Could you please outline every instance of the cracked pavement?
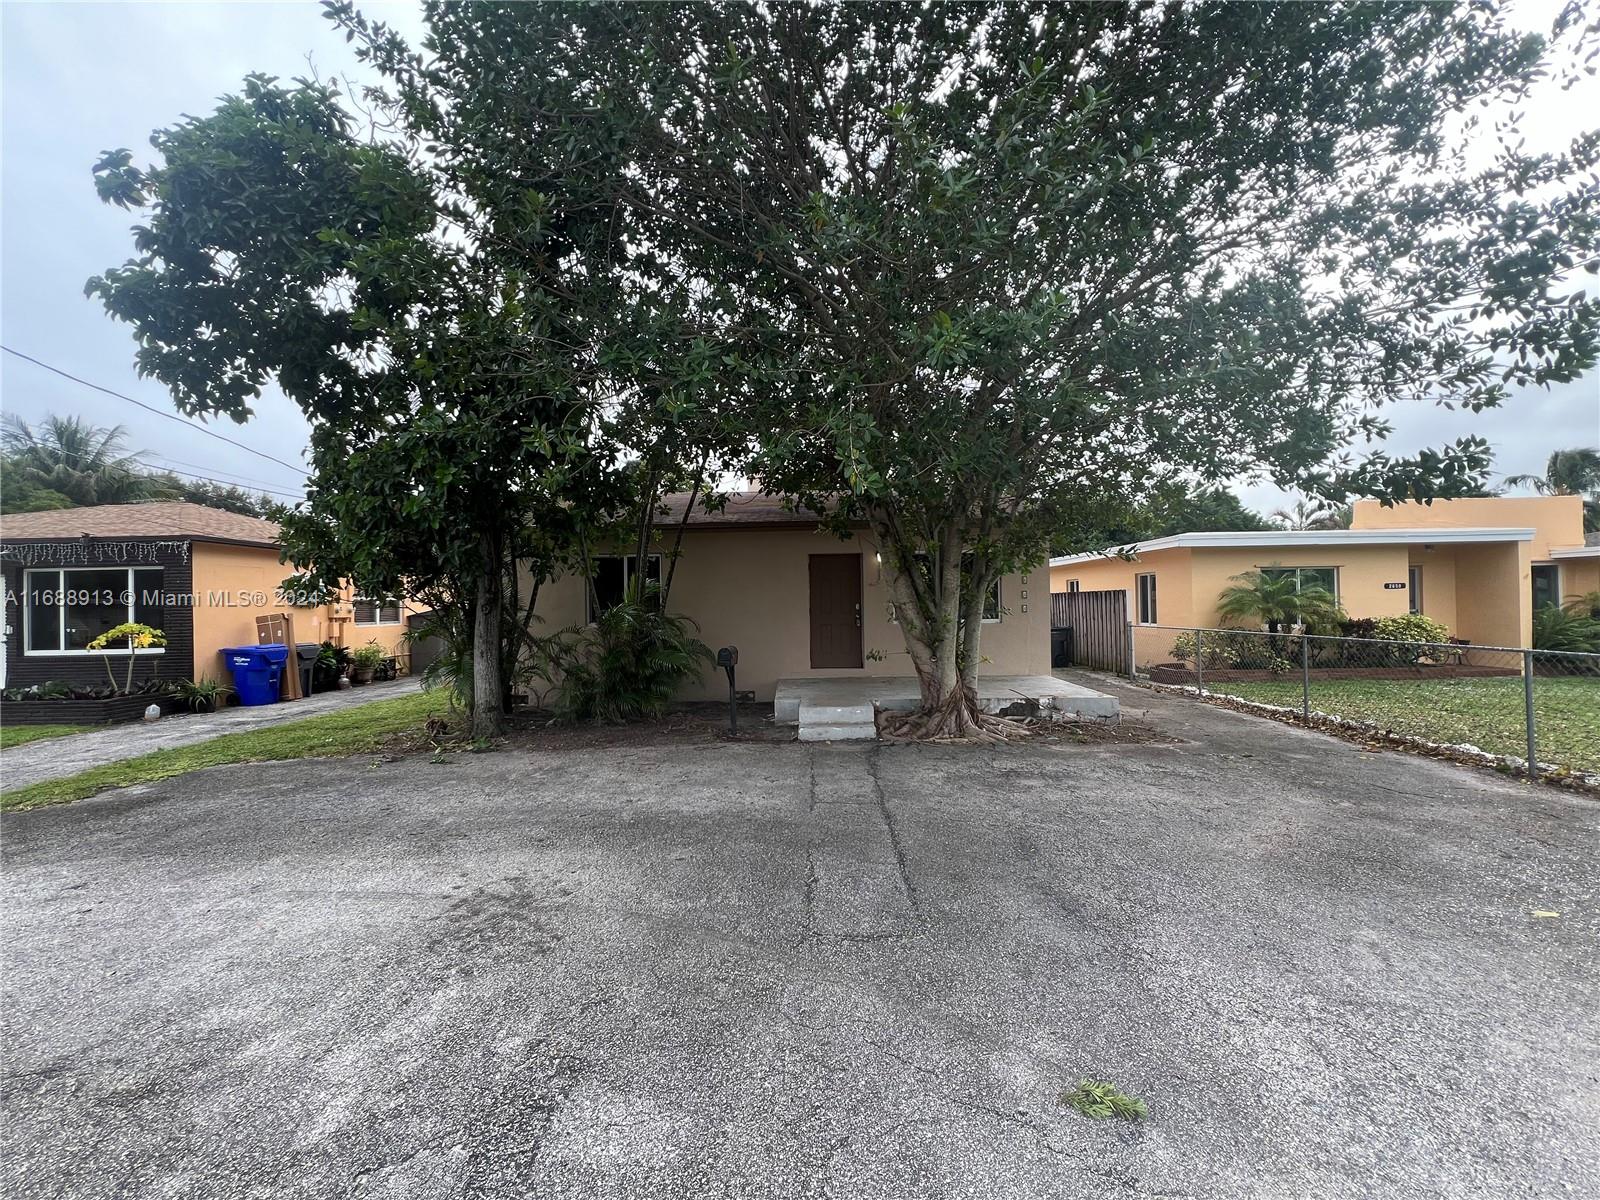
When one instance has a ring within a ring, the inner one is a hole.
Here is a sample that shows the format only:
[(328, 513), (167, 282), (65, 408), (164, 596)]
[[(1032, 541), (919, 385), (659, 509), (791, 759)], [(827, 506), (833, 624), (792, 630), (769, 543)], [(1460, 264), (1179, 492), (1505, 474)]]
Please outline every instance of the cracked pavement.
[[(4, 819), (6, 1149), (0, 1179), (6, 1196), (866, 1196), (1466, 1196), (1600, 1194), (1600, 921), (1594, 860), (1600, 803), (1428, 760), (1378, 753), (1255, 718), (1129, 689), (1121, 698), (1180, 743), (967, 748), (754, 743), (501, 753), (379, 764), (365, 758), (218, 769)], [(1147, 1123), (1090, 1122), (1058, 1104), (1058, 1092), (1085, 1076), (1110, 1079), (1150, 1103)]]

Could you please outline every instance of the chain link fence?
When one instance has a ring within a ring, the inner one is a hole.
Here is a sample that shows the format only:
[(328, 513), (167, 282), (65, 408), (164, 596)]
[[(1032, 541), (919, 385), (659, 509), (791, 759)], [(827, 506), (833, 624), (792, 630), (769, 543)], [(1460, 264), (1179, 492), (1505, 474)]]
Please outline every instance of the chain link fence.
[(1533, 777), (1550, 774), (1581, 777), (1600, 785), (1600, 655), (1446, 643), (1385, 640), (1278, 632), (1129, 624), (1127, 673), (1206, 697), (1221, 697), (1313, 723), (1333, 723), (1445, 747), (1466, 757), (1484, 757)]

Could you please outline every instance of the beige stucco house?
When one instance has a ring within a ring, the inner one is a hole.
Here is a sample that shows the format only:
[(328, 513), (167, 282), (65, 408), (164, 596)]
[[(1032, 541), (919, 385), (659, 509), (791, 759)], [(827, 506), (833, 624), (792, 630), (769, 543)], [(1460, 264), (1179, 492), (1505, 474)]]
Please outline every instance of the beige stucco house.
[(1233, 577), (1268, 567), (1295, 568), (1305, 580), (1330, 588), (1352, 617), (1379, 617), (1418, 612), (1444, 623), (1452, 635), (1480, 645), (1529, 646), (1534, 608), (1600, 589), (1600, 545), (1585, 545), (1582, 499), (1573, 495), (1529, 498), (1481, 498), (1401, 503), (1387, 508), (1375, 501), (1356, 501), (1349, 530), (1292, 532), (1193, 532), (1122, 547), (1132, 558), (1108, 557), (1113, 551), (1055, 558), (1050, 566), (1052, 592), (1119, 590), (1127, 592), (1127, 613), (1136, 624), (1211, 627), (1219, 624), (1215, 604)]
[[(669, 609), (693, 620), (709, 647), (738, 647), (737, 686), (763, 702), (773, 699), (778, 680), (835, 677), (911, 677), (914, 673), (902, 636), (894, 624), (886, 566), (865, 526), (844, 539), (819, 531), (817, 518), (788, 511), (773, 497), (748, 492), (731, 497), (723, 513), (691, 512), (670, 592)], [(1049, 675), (1049, 576), (1042, 562), (1038, 568), (1001, 577), (982, 634), (983, 675)], [(574, 574), (542, 585), (536, 607), (544, 631), (584, 624), (592, 615), (584, 577)], [(596, 590), (603, 605), (620, 596), (634, 565), (630, 554), (600, 555), (595, 566)], [(687, 497), (667, 497), (668, 514), (660, 518), (649, 570), (654, 577), (665, 568)], [(728, 682), (721, 672), (709, 668), (684, 699), (725, 698)]]

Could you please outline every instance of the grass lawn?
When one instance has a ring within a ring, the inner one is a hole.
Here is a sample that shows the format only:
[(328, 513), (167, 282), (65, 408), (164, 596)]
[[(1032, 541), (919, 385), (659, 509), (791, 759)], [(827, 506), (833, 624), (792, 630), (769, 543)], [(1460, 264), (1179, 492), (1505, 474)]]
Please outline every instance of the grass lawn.
[(67, 778), (52, 780), (0, 793), (0, 810), (13, 811), (77, 800), (105, 790), (161, 780), (209, 766), (250, 762), (358, 754), (376, 750), (395, 735), (418, 732), (427, 718), (447, 712), (449, 699), (444, 691), (422, 692), (257, 730), (224, 735), (205, 742), (160, 751), (95, 768)]
[(34, 741), (68, 735), (84, 731), (93, 727), (65, 724), (53, 725), (14, 725), (0, 727), (0, 750), (29, 743)]
[[(1432, 680), (1312, 680), (1311, 708), (1330, 715), (1369, 722), (1389, 731), (1441, 743), (1472, 744), (1487, 752), (1525, 757), (1524, 684), (1520, 677)], [(1600, 679), (1536, 677), (1534, 682), (1537, 755), (1541, 762), (1600, 773)], [(1299, 709), (1301, 702), (1301, 681), (1287, 678), (1281, 682), (1207, 682), (1208, 690), (1248, 700)]]

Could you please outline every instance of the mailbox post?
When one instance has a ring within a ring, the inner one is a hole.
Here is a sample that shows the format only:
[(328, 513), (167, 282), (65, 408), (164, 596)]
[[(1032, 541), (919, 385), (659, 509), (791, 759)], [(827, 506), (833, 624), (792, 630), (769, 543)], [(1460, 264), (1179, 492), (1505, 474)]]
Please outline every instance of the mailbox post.
[(737, 702), (735, 686), (735, 670), (738, 660), (738, 649), (733, 646), (727, 646), (719, 649), (716, 654), (716, 664), (726, 670), (729, 684), (729, 721), (730, 733), (737, 734)]

